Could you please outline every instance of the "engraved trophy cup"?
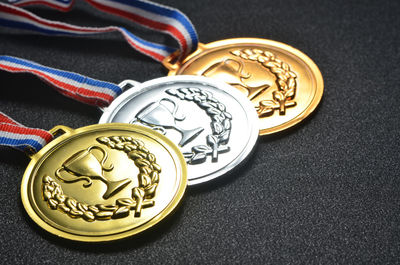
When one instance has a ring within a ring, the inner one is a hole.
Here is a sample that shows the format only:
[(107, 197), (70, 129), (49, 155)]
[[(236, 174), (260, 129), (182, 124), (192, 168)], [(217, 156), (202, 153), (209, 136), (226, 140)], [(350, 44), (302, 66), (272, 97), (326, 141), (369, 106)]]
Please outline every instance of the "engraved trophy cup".
[(247, 85), (243, 81), (243, 79), (247, 79), (251, 77), (251, 74), (243, 72), (244, 65), (242, 61), (231, 59), (226, 59), (216, 63), (212, 65), (202, 73), (203, 76), (221, 79), (222, 80), (226, 80), (227, 83), (232, 84), (237, 84), (247, 88)]
[(225, 80), (228, 84), (233, 85), (238, 85), (246, 89), (248, 93), (248, 97), (251, 101), (258, 96), (271, 86), (266, 83), (264, 83), (258, 86), (250, 86), (248, 83), (249, 78), (253, 76), (249, 73), (245, 73), (243, 69), (244, 65), (241, 60), (229, 59), (224, 60), (216, 63), (212, 65), (203, 72), (202, 75), (207, 77), (216, 78), (221, 80)]
[[(55, 174), (58, 178), (67, 183), (71, 183), (83, 180), (88, 182), (82, 185), (85, 187), (89, 187), (92, 183), (92, 179), (97, 179), (101, 181), (107, 185), (107, 189), (103, 196), (104, 199), (107, 199), (119, 191), (132, 181), (128, 179), (117, 181), (110, 181), (106, 179), (103, 175), (103, 171), (111, 171), (113, 167), (112, 163), (109, 168), (105, 168), (104, 164), (108, 156), (105, 150), (98, 146), (91, 146), (86, 149), (80, 151), (76, 153), (66, 160), (61, 167), (56, 170)], [(90, 151), (94, 149), (101, 150), (103, 157), (100, 162)], [(65, 171), (69, 173), (69, 176), (61, 176), (61, 171)]]
[[(177, 117), (176, 113), (178, 108), (176, 102), (168, 98), (163, 98), (157, 102), (153, 102), (148, 105), (144, 108), (136, 115), (136, 119), (130, 123), (132, 123), (137, 120), (143, 123), (151, 126), (153, 130), (158, 130), (165, 135), (165, 129), (169, 129), (171, 128), (181, 133), (182, 137), (178, 145), (183, 146), (194, 138), (204, 130), (204, 129), (200, 127), (193, 129), (187, 130), (183, 129), (176, 125), (176, 121), (181, 121), (185, 119), (185, 116), (181, 117)], [(173, 110), (169, 109), (165, 102), (170, 102), (173, 106)]]

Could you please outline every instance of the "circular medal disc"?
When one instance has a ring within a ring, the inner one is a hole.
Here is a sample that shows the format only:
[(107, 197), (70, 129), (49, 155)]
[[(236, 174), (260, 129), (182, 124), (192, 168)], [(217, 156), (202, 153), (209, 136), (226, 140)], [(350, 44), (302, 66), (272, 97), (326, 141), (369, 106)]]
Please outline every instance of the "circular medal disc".
[(76, 241), (97, 242), (115, 240), (136, 234), (152, 226), (163, 219), (177, 206), (183, 195), (187, 185), (186, 164), (180, 151), (172, 142), (162, 135), (142, 126), (123, 124), (103, 124), (84, 127), (75, 130), (62, 126), (55, 127), (51, 132), (55, 134), (61, 132), (65, 133), (55, 139), (34, 155), (24, 174), (21, 189), (23, 205), (32, 219), (45, 230), (58, 236)]
[[(104, 111), (99, 123), (119, 122), (146, 125), (164, 134), (179, 146), (188, 164), (188, 181), (189, 185), (200, 183), (213, 179), (224, 174), (236, 166), (247, 157), (253, 148), (258, 137), (258, 117), (251, 102), (240, 92), (223, 82), (208, 78), (196, 76), (176, 76), (159, 78), (139, 84), (135, 83), (133, 88), (129, 89), (114, 100)], [(120, 85), (129, 84), (128, 80)]]
[(221, 80), (235, 87), (247, 95), (255, 106), (260, 119), (260, 136), (281, 131), (298, 123), (312, 113), (319, 103), (323, 93), (323, 81), (321, 73), (315, 63), (301, 51), (282, 43), (270, 40), (251, 38), (238, 38), (218, 41), (207, 44), (200, 44), (198, 49), (180, 63), (173, 64), (169, 63), (174, 56), (167, 57), (163, 64), (170, 70), (168, 75), (200, 75)]

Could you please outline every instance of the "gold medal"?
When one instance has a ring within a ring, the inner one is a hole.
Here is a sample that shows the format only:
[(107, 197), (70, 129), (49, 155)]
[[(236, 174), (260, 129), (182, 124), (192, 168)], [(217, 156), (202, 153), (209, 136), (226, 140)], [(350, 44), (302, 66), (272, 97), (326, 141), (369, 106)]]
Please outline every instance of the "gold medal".
[(201, 75), (222, 80), (235, 87), (247, 95), (254, 104), (258, 113), (260, 121), (260, 134), (264, 135), (281, 131), (298, 123), (314, 111), (321, 99), (323, 92), (323, 81), (321, 73), (315, 63), (302, 52), (290, 46), (276, 41), (252, 38), (240, 38), (217, 41), (207, 44), (199, 44), (199, 48), (181, 62), (171, 63), (177, 55), (175, 54), (168, 57), (162, 62), (169, 70), (169, 75)]
[(136, 234), (152, 226), (164, 218), (177, 206), (183, 195), (187, 184), (186, 164), (180, 151), (170, 140), (153, 130), (140, 126), (114, 123), (88, 126), (74, 130), (63, 126), (57, 126), (50, 131), (54, 135), (63, 133), (34, 155), (24, 174), (21, 189), (23, 205), (32, 219), (40, 226), (49, 232), (67, 239), (90, 242), (108, 241), (122, 238)]

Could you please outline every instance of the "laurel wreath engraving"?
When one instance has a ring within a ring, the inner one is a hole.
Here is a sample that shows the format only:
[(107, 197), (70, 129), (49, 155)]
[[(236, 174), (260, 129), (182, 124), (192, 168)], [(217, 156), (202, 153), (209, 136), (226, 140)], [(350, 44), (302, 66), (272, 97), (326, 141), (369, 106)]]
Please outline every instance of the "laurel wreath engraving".
[(227, 144), (230, 136), (232, 115), (226, 111), (225, 105), (215, 99), (211, 93), (197, 88), (190, 87), (190, 88), (169, 89), (165, 92), (171, 95), (177, 97), (183, 100), (191, 101), (195, 103), (209, 115), (212, 119), (211, 126), (213, 133), (206, 136), (207, 145), (199, 145), (191, 147), (191, 152), (182, 153), (187, 160), (187, 163), (192, 164), (200, 163), (206, 160), (208, 154), (212, 156), (212, 161), (217, 161), (219, 152), (220, 153), (228, 152), (230, 148), (227, 146), (220, 146)]
[(97, 138), (98, 142), (108, 146), (109, 148), (124, 151), (139, 169), (138, 179), (139, 181), (139, 186), (132, 189), (132, 194), (131, 198), (120, 198), (116, 200), (114, 204), (108, 205), (100, 204), (90, 205), (80, 202), (73, 198), (65, 195), (60, 185), (47, 175), (43, 176), (43, 192), (44, 200), (48, 201), (48, 205), (53, 209), (58, 209), (74, 218), (82, 218), (87, 221), (115, 219), (125, 217), (129, 215), (131, 210), (134, 209), (136, 218), (140, 216), (142, 208), (154, 206), (154, 201), (152, 199), (155, 195), (159, 180), (159, 175), (161, 168), (156, 162), (156, 157), (145, 148), (143, 142), (136, 140), (131, 137), (121, 136), (113, 136), (111, 137), (101, 137)]
[(259, 106), (256, 107), (259, 116), (272, 115), (275, 110), (279, 110), (279, 115), (284, 115), (287, 107), (291, 107), (296, 105), (296, 101), (293, 101), (296, 93), (296, 79), (297, 77), (295, 73), (291, 71), (289, 65), (276, 58), (274, 54), (270, 52), (257, 49), (245, 49), (232, 51), (231, 54), (247, 60), (258, 62), (268, 69), (276, 76), (277, 80), (278, 90), (272, 91), (273, 99), (271, 100), (263, 100), (259, 102)]

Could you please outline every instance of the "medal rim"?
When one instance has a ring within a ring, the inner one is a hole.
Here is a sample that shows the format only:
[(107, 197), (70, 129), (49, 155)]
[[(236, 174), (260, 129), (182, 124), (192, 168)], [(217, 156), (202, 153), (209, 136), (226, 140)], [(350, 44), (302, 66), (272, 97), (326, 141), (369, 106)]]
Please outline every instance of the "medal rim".
[(126, 100), (131, 99), (140, 94), (152, 89), (152, 86), (162, 83), (173, 83), (178, 81), (197, 82), (203, 85), (207, 85), (211, 84), (212, 86), (225, 92), (234, 98), (242, 105), (245, 110), (247, 119), (251, 125), (249, 137), (246, 145), (242, 152), (238, 155), (226, 166), (205, 176), (203, 176), (192, 179), (188, 175), (188, 185), (190, 186), (203, 183), (214, 179), (224, 175), (229, 172), (242, 163), (248, 158), (254, 149), (259, 137), (259, 121), (258, 116), (252, 104), (247, 97), (235, 88), (222, 81), (202, 76), (186, 75), (180, 75), (176, 76), (167, 76), (154, 79), (138, 84), (119, 95), (107, 108), (103, 109), (103, 113), (98, 123), (109, 123), (112, 118), (112, 114), (119, 110), (123, 106), (121, 106)]
[[(24, 173), (21, 184), (21, 197), (23, 206), (30, 217), (35, 223), (48, 232), (59, 237), (71, 240), (85, 242), (100, 242), (113, 241), (132, 236), (152, 227), (161, 221), (175, 210), (183, 198), (187, 185), (187, 167), (186, 162), (180, 150), (173, 142), (163, 135), (155, 131), (140, 125), (136, 125), (120, 123), (109, 123), (105, 124), (96, 124), (74, 129), (65, 126), (59, 125), (53, 128), (50, 132), (54, 133), (61, 129), (65, 133), (56, 138), (46, 145), (38, 152), (31, 156), (31, 160)], [(181, 164), (180, 181), (179, 186), (174, 197), (162, 211), (140, 226), (134, 228), (123, 232), (107, 235), (94, 236), (88, 235), (81, 235), (67, 232), (53, 226), (39, 216), (32, 204), (29, 193), (32, 174), (36, 167), (40, 165), (44, 161), (43, 158), (51, 153), (53, 149), (69, 140), (67, 139), (92, 131), (105, 129), (118, 130), (127, 130), (143, 134), (161, 144), (170, 154), (174, 154), (173, 159), (178, 159), (177, 165)]]
[[(267, 135), (276, 133), (292, 127), (296, 125), (309, 116), (317, 107), (321, 101), (323, 95), (324, 85), (322, 74), (315, 62), (303, 52), (287, 44), (277, 41), (267, 39), (255, 38), (231, 38), (229, 39), (219, 40), (205, 44), (199, 43), (197, 50), (185, 57), (183, 61), (172, 64), (168, 63), (173, 57), (172, 55), (168, 57), (163, 61), (163, 65), (169, 70), (168, 76), (178, 76), (179, 70), (187, 64), (189, 64), (204, 52), (230, 45), (239, 44), (239, 45), (250, 44), (257, 44), (270, 46), (284, 50), (298, 58), (308, 66), (315, 80), (315, 93), (309, 105), (294, 118), (282, 124), (269, 128), (264, 129), (260, 128), (259, 135)], [(262, 119), (259, 117), (260, 123), (262, 123)]]

